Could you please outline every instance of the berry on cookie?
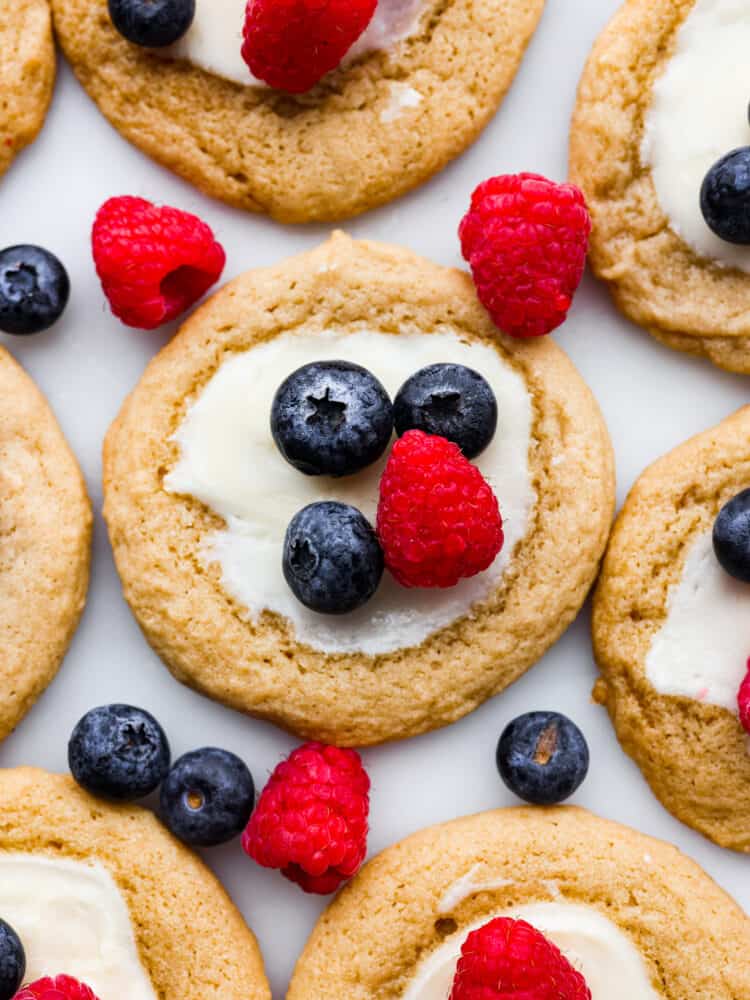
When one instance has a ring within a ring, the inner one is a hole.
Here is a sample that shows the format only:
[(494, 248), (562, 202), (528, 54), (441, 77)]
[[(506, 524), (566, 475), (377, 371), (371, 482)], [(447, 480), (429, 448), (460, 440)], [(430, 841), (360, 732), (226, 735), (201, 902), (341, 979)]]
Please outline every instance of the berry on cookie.
[(442, 437), (429, 435), (420, 430), (407, 431), (395, 444), (381, 479), (377, 523), (377, 533), (384, 552), (385, 564), (398, 582), (407, 587), (444, 588), (455, 586), (460, 579), (473, 576), (488, 568), (502, 549), (504, 538), (498, 501), (479, 469), (468, 461), (458, 446)]
[(310, 90), (329, 72), (339, 65), (348, 51), (366, 29), (375, 12), (378, 0), (249, 0), (246, 11), (242, 55), (252, 74), (272, 87), (294, 94)]
[(23, 945), (16, 931), (4, 920), (0, 919), (0, 1000), (13, 1000), (24, 978), (26, 969), (26, 957)]
[(469, 210), (460, 224), (459, 234), (463, 256), (470, 265), (479, 298), (498, 328), (510, 336), (525, 338), (548, 334), (564, 322), (584, 271), (592, 222), (582, 192), (574, 185), (556, 183), (532, 172), (490, 178), (475, 189)]
[(750, 660), (748, 660), (748, 672), (740, 687), (738, 695), (738, 706), (740, 722), (746, 732), (750, 735)]
[(365, 858), (367, 845), (370, 780), (356, 751), (309, 742), (295, 750), (288, 759), (277, 766), (261, 796), (243, 837), (243, 848), (260, 866), (279, 869), (285, 877), (301, 886), (305, 892), (325, 895), (333, 892), (358, 872)]
[(510, 1000), (514, 997), (524, 1000), (591, 1000), (591, 993), (582, 974), (575, 969), (554, 944), (540, 932), (525, 921), (502, 917), (493, 920), (469, 935), (463, 945), (449, 1000)]
[(123, 196), (108, 199), (98, 211), (92, 230), (92, 247), (96, 270), (113, 313), (126, 325), (141, 329), (153, 329), (176, 318), (193, 305), (220, 278), (225, 262), (225, 253), (208, 226), (194, 215), (168, 206), (157, 206), (141, 198)]
[(23, 987), (16, 995), (14, 1000), (98, 1000), (93, 991), (86, 985), (74, 978), (66, 975), (59, 975), (55, 977), (45, 977)]

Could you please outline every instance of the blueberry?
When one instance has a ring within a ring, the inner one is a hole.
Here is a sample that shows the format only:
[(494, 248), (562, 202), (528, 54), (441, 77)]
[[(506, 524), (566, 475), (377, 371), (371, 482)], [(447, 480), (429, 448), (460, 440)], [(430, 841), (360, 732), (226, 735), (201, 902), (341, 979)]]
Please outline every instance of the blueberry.
[(59, 259), (47, 250), (33, 245), (16, 245), (0, 251), (0, 329), (9, 334), (28, 335), (40, 332), (50, 327), (59, 319), (67, 304), (70, 291), (69, 279), (66, 271)]
[(457, 444), (468, 459), (478, 456), (488, 446), (496, 431), (498, 414), (495, 396), (488, 382), (476, 371), (458, 364), (433, 364), (420, 370), (401, 387), (394, 401), (394, 419), (396, 432), (400, 436), (410, 429), (418, 429), (433, 435), (439, 435)]
[(120, 801), (131, 801), (144, 797), (156, 789), (168, 772), (170, 760), (170, 750), (166, 735), (154, 717), (144, 710), (123, 704), (113, 704), (92, 709), (78, 723), (70, 739), (68, 751), (69, 766), (75, 780), (85, 789), (97, 796)]
[(249, 820), (255, 801), (255, 790), (252, 775), (242, 760), (230, 752), (215, 748), (203, 748), (184, 755), (174, 764), (161, 788), (161, 817), (174, 835), (190, 846), (209, 847), (224, 843), (241, 833)]
[(701, 209), (707, 225), (722, 239), (731, 243), (745, 245), (750, 244), (750, 146), (731, 151), (712, 166), (705, 178), (701, 190), (700, 199)]
[(554, 712), (536, 711), (519, 716), (506, 727), (499, 740), (496, 757), (499, 772), (507, 787), (520, 798), (537, 805), (549, 805), (562, 802), (576, 791), (587, 775), (589, 764), (589, 750), (585, 739), (579, 728), (564, 715)]
[(12, 1000), (21, 986), (26, 971), (26, 959), (23, 946), (16, 932), (4, 921), (0, 918), (0, 1000)]
[(300, 471), (308, 475), (346, 476), (357, 472), (379, 459), (388, 445), (393, 431), (393, 410), (389, 396), (379, 381), (367, 370), (357, 365), (342, 361), (310, 363), (291, 374), (280, 386), (273, 401), (271, 415), (271, 429), (274, 440), (285, 459)]
[(297, 513), (288, 527), (283, 549), (283, 572), (288, 584), (299, 601), (308, 608), (323, 614), (343, 614), (354, 610), (368, 601), (378, 588), (384, 569), (383, 554), (373, 528), (359, 510), (344, 503), (326, 501), (310, 504)]
[(189, 29), (195, 16), (196, 0), (109, 0), (109, 11), (111, 19), (118, 32), (131, 42), (141, 46), (155, 48), (164, 47), (172, 44), (182, 37)]
[(746, 489), (729, 501), (721, 510), (714, 523), (713, 532), (713, 546), (718, 561), (727, 573), (739, 580), (750, 583), (750, 489)]

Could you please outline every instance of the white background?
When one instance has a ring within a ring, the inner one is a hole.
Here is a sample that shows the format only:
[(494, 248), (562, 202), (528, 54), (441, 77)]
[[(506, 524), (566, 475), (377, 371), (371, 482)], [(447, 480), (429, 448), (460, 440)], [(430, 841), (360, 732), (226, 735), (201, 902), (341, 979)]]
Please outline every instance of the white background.
[[(82, 465), (97, 516), (91, 589), (85, 616), (57, 681), (0, 751), (0, 766), (30, 764), (65, 771), (67, 738), (78, 717), (94, 705), (120, 699), (152, 709), (168, 730), (175, 756), (199, 745), (215, 744), (235, 751), (248, 762), (259, 786), (296, 741), (271, 726), (242, 717), (179, 686), (148, 648), (122, 598), (101, 516), (101, 445), (106, 429), (148, 360), (173, 332), (145, 333), (125, 329), (108, 314), (90, 259), (89, 231), (96, 209), (108, 196), (129, 193), (194, 211), (212, 226), (229, 254), (225, 278), (315, 245), (327, 235), (327, 227), (291, 228), (235, 211), (209, 200), (148, 161), (114, 132), (77, 84), (67, 66), (61, 65), (53, 106), (42, 134), (0, 183), (0, 245), (36, 241), (58, 253), (72, 276), (72, 299), (63, 321), (50, 332), (28, 339), (4, 337), (10, 350), (31, 372), (51, 402)], [(605, 711), (589, 702), (594, 677), (586, 610), (554, 649), (513, 688), (448, 730), (364, 753), (373, 784), (370, 849), (375, 852), (423, 826), (514, 801), (496, 776), (494, 746), (505, 723), (524, 710), (557, 709), (570, 714), (584, 729), (592, 749), (591, 774), (574, 801), (679, 845), (750, 910), (749, 860), (715, 847), (677, 822), (655, 801), (637, 769), (619, 749)], [(618, 5), (616, 0), (551, 0), (514, 86), (499, 114), (476, 145), (435, 180), (408, 197), (345, 225), (354, 235), (402, 243), (442, 263), (461, 265), (456, 229), (474, 185), (490, 174), (531, 169), (558, 179), (565, 178), (568, 123), (578, 78), (592, 42)], [(567, 325), (555, 335), (594, 389), (610, 427), (618, 462), (618, 502), (645, 465), (689, 436), (717, 422), (748, 400), (749, 382), (662, 347), (618, 315), (603, 288), (587, 276)], [(259, 870), (234, 843), (206, 855), (259, 937), (276, 998), (282, 998), (296, 959), (324, 902), (304, 895), (276, 873)]]

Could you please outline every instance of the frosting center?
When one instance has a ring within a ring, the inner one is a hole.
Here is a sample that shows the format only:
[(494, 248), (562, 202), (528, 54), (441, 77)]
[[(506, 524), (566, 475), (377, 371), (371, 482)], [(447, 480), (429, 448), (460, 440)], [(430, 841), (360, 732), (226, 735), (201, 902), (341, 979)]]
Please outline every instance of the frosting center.
[(573, 965), (584, 975), (594, 1000), (657, 1000), (658, 996), (651, 984), (644, 960), (632, 942), (620, 928), (592, 907), (565, 902), (544, 902), (525, 905), (492, 914), (452, 935), (423, 961), (403, 995), (401, 1000), (448, 1000), (461, 948), (468, 934), (499, 916), (525, 920), (552, 940)]
[(2, 852), (0, 856), (0, 914), (19, 934), (27, 956), (26, 982), (65, 973), (85, 982), (101, 1000), (156, 1000), (156, 994), (140, 961), (128, 908), (114, 880), (104, 866), (37, 855)]
[(711, 530), (697, 538), (688, 552), (679, 582), (669, 590), (666, 620), (653, 641), (646, 659), (646, 677), (660, 694), (687, 697), (738, 712), (738, 691), (746, 673), (746, 664), (750, 651), (750, 586), (734, 579), (722, 569), (713, 551), (712, 535)]
[[(205, 539), (202, 556), (206, 563), (220, 564), (223, 588), (255, 619), (265, 608), (277, 612), (293, 623), (298, 641), (327, 652), (359, 651), (373, 655), (411, 646), (466, 614), (497, 586), (517, 543), (523, 538), (535, 497), (529, 465), (532, 418), (531, 400), (523, 377), (488, 344), (463, 340), (454, 332), (384, 334), (364, 328), (355, 332), (304, 330), (285, 334), (225, 360), (188, 410), (176, 435), (181, 458), (163, 482), (167, 491), (195, 496), (224, 519), (225, 527)], [(358, 611), (342, 616), (321, 616), (297, 603), (282, 574), (282, 548), (287, 526), (296, 512), (309, 503), (329, 499), (353, 504), (374, 526), (380, 477), (388, 455), (358, 475), (338, 479), (305, 476), (284, 462), (270, 434), (270, 404), (280, 383), (297, 368), (310, 362), (337, 359), (355, 362), (369, 368), (393, 397), (407, 378), (429, 363), (452, 362), (473, 367), (485, 377), (495, 393), (499, 411), (497, 435), (476, 462), (500, 499), (506, 543), (490, 569), (445, 591), (424, 591), (402, 588), (386, 573), (375, 597)]]
[(710, 230), (703, 217), (700, 206), (700, 190), (707, 172), (722, 156), (739, 147), (750, 145), (750, 125), (748, 121), (748, 96), (750, 92), (750, 62), (747, 57), (750, 40), (750, 8), (745, 0), (697, 0), (678, 32), (675, 51), (663, 74), (654, 84), (651, 105), (646, 116), (641, 154), (643, 165), (650, 167), (659, 202), (669, 219), (671, 228), (701, 256), (750, 273), (750, 247), (738, 246), (723, 241)]
[[(188, 32), (174, 45), (163, 51), (165, 55), (186, 60), (214, 74), (244, 85), (266, 87), (264, 83), (253, 77), (241, 54), (242, 36), (247, 0), (196, 0), (195, 18)], [(375, 13), (367, 29), (347, 53), (344, 62), (348, 63), (371, 51), (388, 49), (417, 32), (426, 0), (379, 0)]]

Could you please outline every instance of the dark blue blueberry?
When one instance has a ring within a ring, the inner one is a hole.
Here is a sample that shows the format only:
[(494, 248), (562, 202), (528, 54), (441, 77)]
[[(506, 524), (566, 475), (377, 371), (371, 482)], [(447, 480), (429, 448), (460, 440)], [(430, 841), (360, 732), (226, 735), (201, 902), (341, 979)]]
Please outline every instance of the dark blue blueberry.
[(230, 752), (215, 748), (204, 748), (185, 754), (175, 763), (164, 782), (161, 791), (161, 816), (172, 833), (189, 846), (210, 847), (224, 843), (241, 833), (249, 819), (255, 804), (255, 790), (252, 775), (242, 760)]
[(589, 753), (586, 741), (579, 728), (564, 715), (554, 712), (536, 711), (519, 716), (506, 727), (498, 743), (496, 759), (499, 772), (507, 787), (522, 800), (539, 805), (550, 805), (564, 801), (576, 791), (587, 775), (589, 764)]
[(383, 554), (373, 528), (359, 510), (344, 503), (326, 501), (310, 504), (297, 513), (288, 527), (283, 550), (283, 572), (288, 584), (299, 601), (308, 608), (323, 614), (343, 614), (354, 610), (368, 601), (378, 588), (384, 568)]
[(12, 1000), (21, 986), (26, 971), (26, 960), (23, 946), (16, 932), (4, 921), (0, 918), (0, 1000)]
[(273, 401), (271, 415), (271, 429), (274, 440), (284, 458), (298, 470), (308, 475), (346, 476), (355, 473), (376, 461), (388, 446), (393, 431), (393, 410), (389, 396), (379, 381), (367, 369), (341, 360), (308, 364), (297, 370), (282, 383)]
[(0, 329), (9, 334), (28, 335), (40, 332), (50, 327), (59, 319), (67, 304), (70, 291), (69, 279), (66, 271), (59, 259), (43, 248), (31, 245), (16, 245), (0, 251)]
[(196, 4), (195, 0), (109, 0), (109, 10), (111, 19), (118, 32), (131, 42), (141, 46), (158, 48), (173, 44), (187, 32), (193, 22)]
[(729, 501), (721, 510), (714, 523), (713, 532), (713, 546), (718, 561), (727, 573), (739, 580), (750, 583), (750, 489), (746, 489)]
[(75, 780), (85, 789), (97, 796), (120, 801), (131, 801), (144, 797), (156, 789), (168, 772), (170, 761), (170, 750), (166, 735), (154, 717), (144, 710), (123, 704), (113, 704), (92, 709), (78, 723), (70, 739), (68, 751), (69, 766)]
[(718, 237), (732, 244), (750, 245), (750, 146), (734, 150), (723, 157), (709, 170), (704, 180), (700, 195), (701, 210), (707, 224)]
[(488, 446), (496, 431), (498, 415), (496, 398), (488, 382), (477, 372), (465, 366), (445, 363), (431, 365), (420, 370), (401, 387), (394, 401), (394, 420), (396, 432), (399, 436), (412, 429), (419, 429), (429, 434), (441, 436), (457, 444), (468, 459), (476, 457)]

